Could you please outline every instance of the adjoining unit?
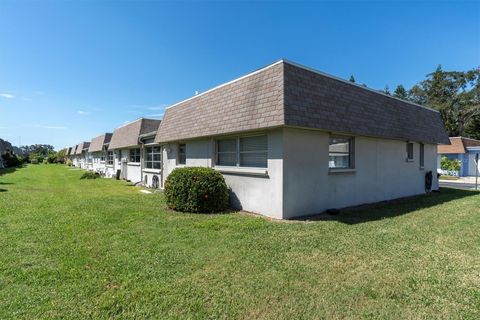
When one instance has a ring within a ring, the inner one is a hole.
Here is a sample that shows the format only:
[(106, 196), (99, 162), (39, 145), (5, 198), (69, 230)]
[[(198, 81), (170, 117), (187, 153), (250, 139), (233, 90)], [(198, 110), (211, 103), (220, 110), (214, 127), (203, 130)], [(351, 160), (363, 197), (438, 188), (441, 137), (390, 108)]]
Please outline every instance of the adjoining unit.
[(73, 146), (70, 154), (70, 158), (74, 167), (78, 167), (79, 164), (77, 154), (76, 156), (76, 151), (79, 145), (74, 145), (76, 146)]
[[(319, 213), (330, 208), (340, 208), (425, 193), (427, 171), (437, 172), (437, 143), (450, 143), (438, 112), (325, 74), (288, 61), (283, 60), (176, 104), (167, 109), (154, 141), (161, 149), (152, 150), (152, 158), (160, 150), (163, 164), (160, 177), (163, 182), (174, 168), (182, 166), (201, 166), (212, 167), (222, 172), (231, 190), (232, 203), (235, 207), (277, 218), (290, 218)], [(138, 148), (138, 128), (131, 138), (118, 134), (124, 139), (113, 137), (109, 150)], [(433, 174), (433, 189), (438, 188), (437, 174)], [(130, 159), (138, 153), (129, 151)], [(125, 170), (130, 168), (125, 161)]]
[(107, 150), (113, 133), (105, 133), (92, 139), (89, 147), (88, 152), (91, 158), (91, 170), (96, 172), (105, 174), (106, 170)]
[(78, 144), (75, 151), (75, 159), (76, 161), (75, 166), (83, 169), (87, 169), (87, 158), (88, 148), (90, 144), (90, 142), (83, 142), (79, 144)]
[(142, 179), (143, 161), (143, 145), (140, 139), (142, 136), (150, 134), (154, 135), (159, 127), (160, 120), (141, 118), (124, 125), (114, 130), (108, 149), (107, 158), (107, 175), (115, 176), (119, 175), (119, 178), (128, 180), (134, 183), (140, 183), (144, 180)]
[(438, 145), (438, 168), (440, 168), (441, 157), (445, 156), (450, 159), (460, 160), (461, 167), (459, 171), (459, 176), (475, 176), (478, 169), (480, 172), (480, 164), (477, 164), (475, 160), (476, 154), (480, 154), (480, 140), (478, 140), (462, 137), (451, 137), (449, 138), (451, 145)]

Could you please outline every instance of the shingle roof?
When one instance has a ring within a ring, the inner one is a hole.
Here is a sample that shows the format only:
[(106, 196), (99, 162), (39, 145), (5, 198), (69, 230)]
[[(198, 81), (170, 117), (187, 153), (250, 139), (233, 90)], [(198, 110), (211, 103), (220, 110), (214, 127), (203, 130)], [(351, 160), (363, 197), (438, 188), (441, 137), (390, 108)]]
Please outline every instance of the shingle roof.
[(138, 140), (140, 135), (151, 132), (157, 130), (161, 120), (147, 119), (142, 118), (127, 124), (114, 130), (108, 149), (111, 150), (116, 149), (133, 147), (139, 144)]
[(103, 149), (103, 145), (110, 142), (112, 135), (112, 133), (106, 133), (92, 139), (89, 147), (88, 152), (95, 152), (102, 151)]
[(72, 148), (73, 147), (68, 147), (66, 150), (65, 156), (66, 155), (67, 156), (71, 154)]
[(81, 154), (84, 150), (84, 149), (89, 147), (90, 143), (91, 142), (83, 142), (79, 144), (78, 143), (76, 150), (75, 149), (75, 154)]
[(171, 106), (166, 111), (155, 140), (157, 142), (166, 142), (281, 126), (293, 126), (360, 135), (434, 143), (449, 143), (440, 115), (437, 111), (392, 97), (376, 91), (333, 77), (294, 63), (282, 60), (248, 75)]
[(77, 151), (78, 144), (72, 147), (71, 155), (75, 155), (76, 153), (76, 149)]
[(466, 148), (469, 147), (476, 147), (480, 146), (480, 140), (470, 139), (471, 138), (457, 137), (450, 137), (449, 139), (451, 144), (449, 145), (439, 145), (438, 148), (438, 153), (441, 154), (462, 154), (466, 153)]

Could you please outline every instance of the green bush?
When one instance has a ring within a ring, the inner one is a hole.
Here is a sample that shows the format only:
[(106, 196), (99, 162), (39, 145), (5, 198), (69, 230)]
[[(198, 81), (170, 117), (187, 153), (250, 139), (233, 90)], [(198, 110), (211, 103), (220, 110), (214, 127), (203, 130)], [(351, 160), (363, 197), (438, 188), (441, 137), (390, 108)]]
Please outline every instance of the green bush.
[(224, 210), (228, 207), (229, 197), (228, 189), (222, 174), (212, 168), (196, 167), (185, 167), (174, 169), (165, 182), (165, 196), (168, 207), (174, 210), (184, 212), (207, 213), (219, 212)]
[(66, 162), (67, 166), (71, 167), (73, 164), (71, 160), (69, 159), (68, 158)]
[(451, 160), (446, 157), (447, 156), (442, 156), (441, 161), (441, 169), (449, 171), (459, 171), (461, 167), (461, 164), (459, 160), (453, 159)]
[(22, 164), (22, 159), (20, 158), (16, 155), (8, 153), (7, 153), (2, 156), (2, 157), (7, 168), (8, 167), (14, 167), (18, 166)]
[(37, 158), (34, 158), (30, 160), (30, 163), (33, 164), (39, 164), (39, 162)]
[(86, 172), (82, 175), (80, 179), (95, 179), (100, 178), (100, 177), (99, 173), (91, 171), (88, 171)]

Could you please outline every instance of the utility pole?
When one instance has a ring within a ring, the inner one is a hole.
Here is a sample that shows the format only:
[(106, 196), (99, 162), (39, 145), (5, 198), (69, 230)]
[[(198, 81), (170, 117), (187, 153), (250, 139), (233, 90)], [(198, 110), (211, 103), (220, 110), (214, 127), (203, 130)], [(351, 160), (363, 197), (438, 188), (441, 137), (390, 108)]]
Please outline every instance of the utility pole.
[(478, 152), (475, 157), (476, 171), (475, 189), (476, 190), (478, 190), (478, 178), (480, 169), (479, 166), (479, 159), (480, 155)]

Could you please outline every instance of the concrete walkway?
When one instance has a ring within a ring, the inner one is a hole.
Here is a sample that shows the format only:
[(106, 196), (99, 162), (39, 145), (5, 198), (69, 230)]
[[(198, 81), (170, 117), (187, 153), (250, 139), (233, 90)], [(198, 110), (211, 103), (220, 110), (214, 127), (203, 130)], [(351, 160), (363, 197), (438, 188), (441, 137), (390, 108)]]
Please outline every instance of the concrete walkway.
[[(440, 187), (446, 187), (463, 189), (470, 190), (475, 190), (475, 177), (468, 176), (470, 177), (461, 177), (457, 180), (444, 180), (440, 179), (439, 181)], [(479, 184), (479, 191), (480, 189), (480, 176), (478, 180)]]

